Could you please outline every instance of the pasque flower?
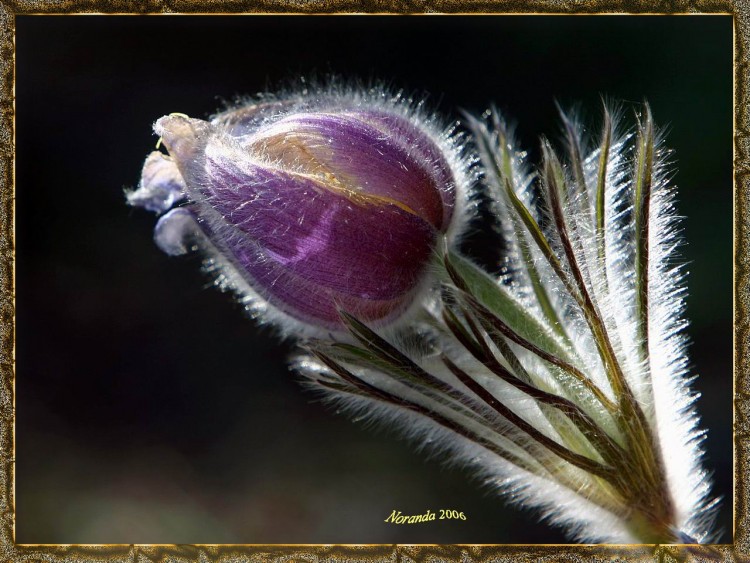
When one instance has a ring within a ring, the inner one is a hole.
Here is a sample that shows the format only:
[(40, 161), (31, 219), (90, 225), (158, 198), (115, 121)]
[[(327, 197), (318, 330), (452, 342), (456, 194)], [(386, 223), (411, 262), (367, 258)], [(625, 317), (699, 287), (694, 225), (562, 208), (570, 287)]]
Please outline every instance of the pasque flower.
[(261, 310), (284, 330), (308, 332), (344, 330), (337, 310), (342, 309), (378, 326), (392, 324), (404, 316), (430, 287), (429, 266), (441, 235), (455, 240), (465, 199), (465, 165), (460, 159), (458, 141), (399, 98), (388, 98), (380, 92), (366, 96), (330, 91), (290, 99), (250, 102), (205, 121), (175, 114), (160, 118), (153, 127), (170, 154), (154, 152), (146, 160), (139, 189), (129, 195), (130, 203), (158, 212), (168, 211), (157, 223), (155, 238), (160, 247), (169, 254), (183, 254), (192, 244), (204, 248), (221, 271), (221, 282), (238, 291), (252, 309)]
[(139, 188), (127, 195), (130, 203), (162, 214), (154, 230), (157, 244), (170, 255), (202, 247), (221, 286), (235, 290), (251, 310), (303, 345), (294, 366), (307, 384), (350, 413), (395, 424), (411, 438), (442, 452), (445, 459), (473, 467), (494, 489), (541, 513), (580, 540), (625, 543), (689, 543), (709, 540), (716, 504), (704, 469), (684, 342), (682, 270), (674, 260), (678, 229), (665, 149), (646, 105), (633, 134), (621, 131), (616, 114), (605, 108), (600, 136), (588, 139), (575, 119), (562, 114), (566, 141), (559, 152), (543, 139), (539, 169), (530, 169), (504, 120), (492, 110), (479, 120), (467, 115), (490, 216), (494, 218), (505, 256), (498, 275), (490, 274), (462, 255), (455, 244), (466, 225), (471, 178), (459, 137), (441, 130), (420, 111), (379, 91), (364, 92), (328, 90), (249, 102), (206, 121), (175, 114), (160, 118), (154, 126), (169, 154), (154, 151), (145, 162)]

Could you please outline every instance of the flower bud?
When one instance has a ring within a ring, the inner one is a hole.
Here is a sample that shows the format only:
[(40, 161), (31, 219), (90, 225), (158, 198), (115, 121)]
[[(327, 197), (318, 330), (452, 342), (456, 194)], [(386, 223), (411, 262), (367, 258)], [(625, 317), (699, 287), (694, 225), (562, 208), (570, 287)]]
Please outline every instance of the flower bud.
[[(337, 310), (343, 309), (365, 321), (382, 326), (396, 322), (429, 290), (429, 263), (443, 235), (453, 241), (460, 230), (460, 216), (465, 205), (467, 177), (455, 138), (435, 130), (431, 122), (401, 103), (370, 100), (359, 95), (325, 93), (311, 98), (250, 104), (220, 114), (210, 122), (175, 114), (160, 118), (154, 126), (170, 156), (153, 153), (145, 162), (141, 183), (128, 197), (130, 204), (165, 213), (157, 223), (155, 242), (168, 254), (181, 254), (194, 245), (202, 247), (222, 272), (221, 282), (239, 293), (245, 303), (288, 331), (307, 333), (344, 330)], [(175, 203), (186, 203), (170, 210)]]

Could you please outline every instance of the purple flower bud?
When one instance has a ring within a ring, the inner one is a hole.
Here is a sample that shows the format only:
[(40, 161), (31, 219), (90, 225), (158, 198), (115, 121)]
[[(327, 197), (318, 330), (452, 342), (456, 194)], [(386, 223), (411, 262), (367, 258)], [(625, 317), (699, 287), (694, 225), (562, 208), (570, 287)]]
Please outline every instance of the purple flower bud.
[(204, 248), (222, 273), (221, 283), (237, 291), (250, 307), (279, 322), (282, 329), (305, 333), (342, 330), (338, 308), (381, 326), (397, 321), (429, 290), (429, 264), (442, 236), (452, 242), (461, 229), (461, 217), (466, 197), (467, 173), (454, 138), (436, 130), (429, 120), (400, 103), (375, 101), (356, 94), (326, 94), (314, 98), (250, 104), (225, 112), (209, 122), (175, 114), (157, 120), (155, 127), (170, 155), (151, 154), (145, 163), (140, 188), (128, 195), (129, 203), (162, 213), (183, 200), (187, 204), (169, 211), (157, 223), (155, 238), (160, 248), (169, 254), (181, 254), (194, 245)]

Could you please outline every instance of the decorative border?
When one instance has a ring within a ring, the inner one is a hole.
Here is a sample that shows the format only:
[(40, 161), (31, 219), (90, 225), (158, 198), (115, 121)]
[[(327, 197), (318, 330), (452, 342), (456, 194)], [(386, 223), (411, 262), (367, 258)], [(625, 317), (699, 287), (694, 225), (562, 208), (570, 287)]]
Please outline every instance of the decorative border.
[[(743, 560), (750, 558), (750, 491), (745, 483), (750, 467), (750, 330), (748, 311), (750, 304), (750, 220), (742, 220), (750, 215), (750, 122), (748, 92), (750, 73), (750, 0), (676, 0), (660, 3), (649, 0), (592, 0), (585, 2), (570, 0), (321, 0), (313, 2), (297, 0), (146, 0), (135, 6), (127, 0), (0, 0), (0, 561), (45, 562), (105, 561), (109, 563), (153, 561), (187, 562), (284, 561), (519, 561), (681, 561), (686, 559)], [(142, 545), (19, 545), (15, 543), (14, 448), (15, 377), (14, 360), (15, 338), (14, 122), (15, 16), (24, 14), (225, 13), (347, 13), (351, 12), (477, 14), (485, 13), (610, 14), (732, 14), (734, 23), (734, 63), (735, 151), (734, 155), (735, 327), (734, 434), (735, 453), (734, 544), (699, 548), (672, 546), (498, 545)]]

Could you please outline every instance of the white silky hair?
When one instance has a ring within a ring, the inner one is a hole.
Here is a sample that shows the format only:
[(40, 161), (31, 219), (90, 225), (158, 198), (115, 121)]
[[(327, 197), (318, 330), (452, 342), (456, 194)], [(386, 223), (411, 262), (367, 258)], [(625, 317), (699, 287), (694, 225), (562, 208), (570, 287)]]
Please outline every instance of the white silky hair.
[[(344, 411), (357, 422), (368, 425), (380, 425), (398, 429), (404, 438), (416, 444), (419, 450), (448, 466), (465, 466), (474, 472), (478, 480), (492, 493), (503, 495), (510, 504), (537, 510), (541, 517), (552, 525), (563, 528), (576, 539), (582, 541), (621, 543), (635, 543), (637, 539), (619, 526), (617, 518), (613, 514), (590, 502), (584, 497), (557, 483), (521, 469), (470, 440), (458, 438), (456, 434), (428, 418), (384, 402), (353, 394), (326, 392), (325, 397), (326, 402)], [(293, 364), (293, 368), (306, 377), (302, 384), (316, 391), (321, 390), (317, 377), (331, 376), (330, 371), (322, 364), (307, 357), (300, 357)], [(374, 384), (386, 388), (393, 384), (393, 379), (377, 372), (368, 372)], [(501, 444), (502, 436), (493, 436)], [(513, 448), (513, 444), (505, 443), (506, 447)]]
[[(606, 108), (609, 141), (585, 138), (578, 118), (562, 114), (568, 157), (560, 158), (543, 142), (544, 168), (532, 173), (507, 126), (494, 109), (481, 120), (466, 116), (475, 141), (498, 230), (504, 241), (505, 255), (500, 276), (491, 281), (499, 293), (526, 312), (527, 332), (538, 330), (563, 360), (577, 368), (615, 404), (617, 393), (583, 312), (563, 278), (581, 279), (602, 322), (616, 360), (655, 440), (655, 455), (665, 474), (667, 494), (673, 507), (673, 536), (703, 542), (709, 540), (717, 502), (710, 497), (710, 478), (700, 462), (703, 454), (686, 352), (684, 271), (677, 261), (681, 239), (667, 152), (646, 107), (635, 132), (623, 132), (618, 125), (621, 110)], [(423, 324), (412, 325), (409, 331), (387, 335), (392, 345), (417, 366), (469, 400), (479, 417), (467, 420), (446, 397), (399, 378), (399, 372), (341, 358), (337, 365), (345, 374), (311, 356), (301, 356), (294, 365), (308, 383), (353, 416), (394, 426), (415, 443), (441, 454), (442, 461), (469, 466), (482, 480), (512, 503), (538, 511), (550, 524), (563, 527), (575, 539), (588, 542), (637, 543), (642, 541), (629, 524), (632, 508), (584, 470), (562, 461), (527, 434), (487, 407), (440, 359), (446, 356), (500, 403), (548, 439), (590, 459), (597, 459), (596, 448), (559, 415), (493, 374), (447, 331), (440, 305), (430, 304)], [(510, 356), (492, 346), (502, 368), (530, 378), (533, 386), (573, 402), (621, 447), (624, 439), (613, 417), (578, 384), (561, 381), (561, 371), (523, 346), (509, 341)], [(562, 204), (562, 221), (568, 237), (564, 240), (548, 200), (540, 201), (539, 192), (552, 187), (555, 173), (570, 187)], [(562, 273), (555, 271), (518, 212), (518, 201), (541, 230), (559, 260)], [(638, 213), (646, 214), (648, 272), (638, 272), (639, 249)], [(651, 178), (646, 210), (637, 205), (639, 166), (647, 166)], [(430, 342), (429, 354), (411, 344), (421, 336)], [(639, 283), (646, 279), (645, 298), (639, 297)], [(385, 397), (366, 391), (370, 388), (387, 392)], [(645, 329), (638, 315), (647, 311)], [(379, 345), (365, 342), (364, 348), (376, 350)], [(389, 395), (403, 399), (407, 405), (388, 399)], [(574, 253), (572, 263), (565, 253), (566, 247)], [(647, 149), (652, 151), (649, 163), (645, 163)], [(602, 199), (597, 200), (598, 189), (603, 185)], [(464, 317), (464, 330), (471, 323)]]
[[(563, 114), (564, 151), (555, 151), (547, 140), (541, 142), (542, 165), (533, 171), (505, 121), (493, 109), (480, 118), (466, 116), (476, 152), (467, 148), (467, 137), (425, 111), (422, 104), (380, 86), (366, 87), (333, 83), (247, 100), (207, 122), (201, 121), (200, 151), (236, 163), (244, 160), (243, 139), (230, 134), (234, 112), (244, 111), (254, 129), (296, 112), (382, 110), (405, 119), (427, 135), (446, 158), (454, 183), (443, 187), (456, 195), (453, 216), (432, 261), (409, 296), (412, 302), (388, 323), (370, 328), (355, 318), (358, 311), (342, 311), (342, 330), (332, 330), (296, 318), (269, 302), (222, 245), (238, 234), (208, 204), (199, 218), (181, 208), (171, 209), (171, 230), (156, 240), (171, 255), (197, 247), (207, 255), (205, 265), (220, 289), (232, 291), (250, 314), (283, 337), (300, 340), (304, 350), (292, 364), (307, 385), (358, 420), (393, 426), (417, 445), (447, 463), (469, 466), (487, 486), (517, 506), (536, 510), (549, 524), (563, 527), (575, 540), (631, 544), (643, 540), (633, 522), (633, 501), (617, 483), (630, 477), (607, 472), (645, 469), (642, 475), (662, 474), (671, 536), (703, 542), (709, 540), (717, 502), (710, 495), (710, 478), (701, 463), (703, 433), (699, 430), (686, 347), (684, 269), (678, 262), (681, 237), (667, 152), (646, 106), (632, 133), (618, 127), (622, 111), (606, 108), (600, 140), (587, 137), (577, 116)], [(479, 169), (504, 252), (499, 274), (492, 276), (458, 253), (459, 244), (476, 212), (475, 181)], [(127, 196), (131, 203), (163, 212), (182, 196), (204, 204), (195, 186), (185, 186), (174, 162), (159, 160), (160, 180), (145, 174), (141, 187)], [(641, 447), (653, 453), (649, 468), (631, 467), (623, 457)], [(646, 444), (632, 442), (634, 434), (624, 421), (645, 425)], [(636, 414), (624, 414), (631, 398)]]

